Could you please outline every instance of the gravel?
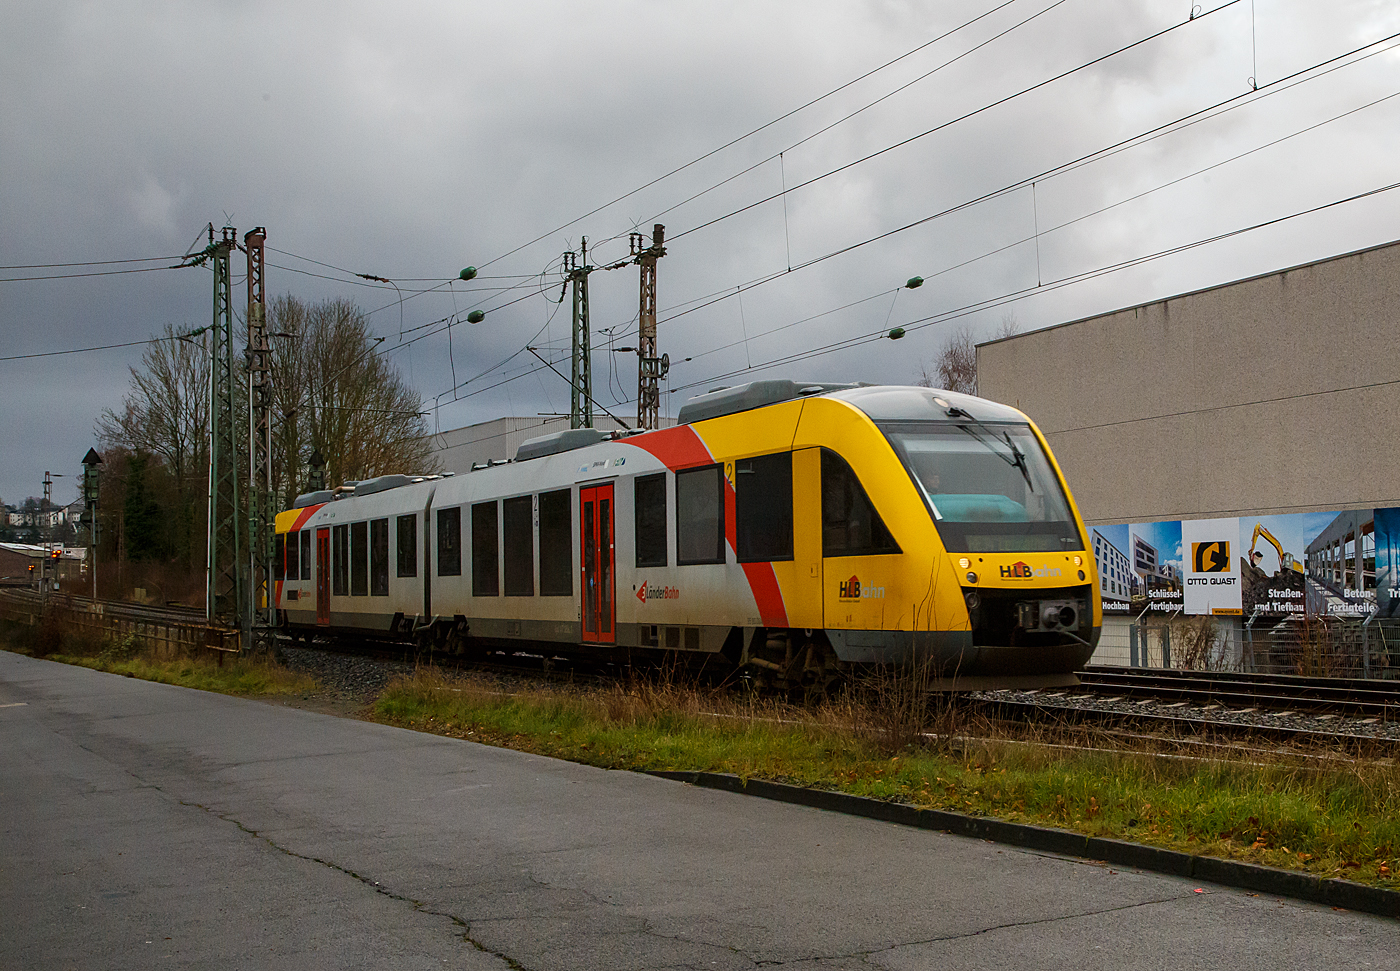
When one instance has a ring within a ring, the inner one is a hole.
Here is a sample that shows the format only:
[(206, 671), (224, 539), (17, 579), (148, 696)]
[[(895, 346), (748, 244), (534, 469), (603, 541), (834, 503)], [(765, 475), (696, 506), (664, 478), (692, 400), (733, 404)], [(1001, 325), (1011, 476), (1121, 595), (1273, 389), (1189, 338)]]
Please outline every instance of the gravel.
[(292, 670), (309, 675), (317, 680), (326, 694), (335, 698), (366, 703), (372, 701), (396, 676), (413, 674), (416, 666), (410, 662), (364, 657), (317, 649), (313, 647), (293, 646), (282, 644), (281, 651), (283, 663)]

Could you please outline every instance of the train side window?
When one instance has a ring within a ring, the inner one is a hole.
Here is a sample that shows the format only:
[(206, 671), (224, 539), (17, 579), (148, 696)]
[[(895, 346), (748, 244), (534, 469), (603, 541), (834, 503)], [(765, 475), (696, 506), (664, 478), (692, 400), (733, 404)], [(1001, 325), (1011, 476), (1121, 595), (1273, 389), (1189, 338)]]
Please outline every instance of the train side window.
[(502, 518), (504, 565), (504, 592), (506, 596), (534, 596), (534, 564), (533, 497), (529, 495), (502, 500)]
[(474, 504), (471, 508), (472, 550), (472, 596), (499, 596), (499, 571), (498, 506), (495, 500), (487, 502)]
[(540, 596), (573, 596), (573, 530), (572, 515), (573, 503), (571, 490), (566, 489), (539, 495), (539, 534)]
[(300, 580), (310, 580), (312, 576), (312, 529), (305, 529), (300, 534)]
[(298, 581), (300, 574), (299, 558), (300, 542), (300, 534), (296, 532), (289, 532), (280, 537), (284, 542), (284, 579), (291, 581)]
[(823, 556), (837, 556), (900, 553), (900, 549), (868, 497), (855, 473), (844, 459), (833, 451), (823, 448), (821, 458), (822, 530)]
[(287, 573), (286, 552), (287, 548), (286, 539), (286, 534), (276, 534), (275, 541), (273, 579), (282, 580), (286, 578)]
[(340, 524), (333, 527), (332, 532), (332, 566), (333, 594), (337, 596), (344, 596), (349, 594), (349, 527), (345, 524)]
[(368, 590), (368, 524), (363, 521), (350, 524), (350, 596), (368, 596)]
[(639, 477), (635, 480), (634, 489), (636, 567), (663, 567), (667, 565), (666, 508), (666, 476), (663, 472)]
[(397, 576), (401, 578), (417, 576), (417, 557), (416, 514), (398, 516), (396, 524), (397, 548)]
[(736, 557), (741, 562), (758, 562), (792, 560), (793, 549), (792, 455), (790, 451), (735, 461), (735, 481)]
[(676, 472), (677, 564), (682, 565), (713, 563), (723, 563), (725, 534), (723, 479), (721, 465), (714, 465)]
[(437, 514), (438, 576), (460, 576), (462, 571), (461, 566), (461, 507), (438, 510)]
[(383, 518), (370, 521), (370, 596), (389, 596), (388, 518)]

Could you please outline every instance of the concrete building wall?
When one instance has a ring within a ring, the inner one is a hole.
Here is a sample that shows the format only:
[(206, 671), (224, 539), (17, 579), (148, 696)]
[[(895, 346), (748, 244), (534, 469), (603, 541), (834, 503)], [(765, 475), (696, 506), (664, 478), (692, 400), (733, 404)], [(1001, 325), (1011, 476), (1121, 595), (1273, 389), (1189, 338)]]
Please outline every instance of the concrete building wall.
[(978, 346), (979, 394), (1025, 410), (1043, 430), (1062, 465), (1084, 516), (1090, 523), (1163, 520), (1400, 505), (1400, 467), (1393, 442), (1400, 419), (1400, 242), (988, 343)]
[[(569, 418), (535, 416), (531, 417), (507, 417), (447, 431), (431, 436), (429, 440), (445, 471), (457, 473), (469, 472), (474, 463), (513, 458), (520, 444), (529, 439), (569, 429)], [(594, 427), (606, 431), (619, 430), (622, 426), (606, 416), (595, 416)], [(668, 419), (662, 419), (662, 426), (674, 424)]]

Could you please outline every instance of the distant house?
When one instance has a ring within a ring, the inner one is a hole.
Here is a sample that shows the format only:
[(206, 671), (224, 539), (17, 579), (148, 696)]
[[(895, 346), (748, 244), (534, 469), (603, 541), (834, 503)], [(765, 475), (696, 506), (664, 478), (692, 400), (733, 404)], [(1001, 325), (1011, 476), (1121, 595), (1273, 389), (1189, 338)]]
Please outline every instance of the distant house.
[[(0, 543), (0, 585), (13, 585), (32, 582), (43, 560), (54, 552), (42, 545), (21, 543)], [(86, 572), (86, 548), (64, 547), (58, 549), (60, 555), (58, 559), (58, 579), (63, 580), (73, 580), (81, 578)], [(34, 574), (28, 569), (32, 564), (35, 568)]]

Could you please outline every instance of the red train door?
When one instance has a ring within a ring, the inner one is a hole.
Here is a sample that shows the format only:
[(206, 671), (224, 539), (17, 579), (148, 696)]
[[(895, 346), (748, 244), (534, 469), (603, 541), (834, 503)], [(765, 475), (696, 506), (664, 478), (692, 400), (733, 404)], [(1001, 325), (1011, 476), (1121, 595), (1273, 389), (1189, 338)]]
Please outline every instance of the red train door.
[(582, 640), (586, 642), (613, 643), (615, 638), (613, 483), (580, 489), (580, 501), (583, 620)]
[(316, 609), (318, 625), (329, 626), (330, 622), (330, 529), (318, 528), (316, 535)]

